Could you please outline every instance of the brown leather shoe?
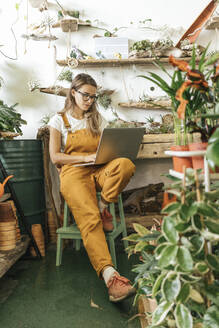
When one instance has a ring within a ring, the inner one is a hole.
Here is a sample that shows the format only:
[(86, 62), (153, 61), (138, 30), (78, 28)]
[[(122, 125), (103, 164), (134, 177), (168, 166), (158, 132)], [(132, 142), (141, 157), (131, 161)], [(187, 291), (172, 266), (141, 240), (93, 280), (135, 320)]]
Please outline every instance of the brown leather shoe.
[(119, 302), (125, 299), (130, 297), (136, 293), (136, 289), (131, 285), (129, 280), (128, 279), (124, 277), (119, 275), (118, 272), (115, 272), (112, 276), (108, 282), (107, 287), (108, 287), (109, 299), (112, 302)]
[(113, 231), (114, 228), (113, 223), (113, 218), (111, 214), (106, 207), (101, 214), (102, 224), (103, 222), (103, 227), (104, 231), (109, 232)]

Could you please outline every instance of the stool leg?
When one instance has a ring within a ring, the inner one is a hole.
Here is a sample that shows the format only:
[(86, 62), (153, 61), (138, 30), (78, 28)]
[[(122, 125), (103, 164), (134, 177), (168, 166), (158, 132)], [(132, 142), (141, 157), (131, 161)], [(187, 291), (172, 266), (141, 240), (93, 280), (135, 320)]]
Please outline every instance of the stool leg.
[[(123, 207), (123, 203), (121, 193), (118, 198), (118, 202), (119, 212), (121, 222), (123, 229), (122, 234), (123, 238), (127, 237), (127, 232), (125, 219)], [(127, 240), (123, 240), (123, 243), (125, 250), (128, 246), (128, 242)]]
[(80, 249), (80, 241), (81, 243), (80, 239), (76, 239), (75, 242), (75, 247), (76, 251), (79, 251)]
[(112, 258), (112, 262), (113, 262), (115, 268), (117, 268), (116, 254), (115, 249), (115, 242), (113, 238), (109, 237), (108, 239), (109, 243), (110, 253)]
[(56, 261), (56, 266), (60, 266), (62, 261), (62, 257), (63, 245), (63, 241), (60, 235), (58, 233), (57, 246)]

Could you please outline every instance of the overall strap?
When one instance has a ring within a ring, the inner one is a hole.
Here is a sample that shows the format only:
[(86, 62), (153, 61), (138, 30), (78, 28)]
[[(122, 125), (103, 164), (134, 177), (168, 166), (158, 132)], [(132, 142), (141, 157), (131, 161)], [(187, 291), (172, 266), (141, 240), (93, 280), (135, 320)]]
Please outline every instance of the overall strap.
[(71, 127), (67, 118), (66, 113), (60, 113), (60, 115), (61, 115), (65, 126), (69, 133), (70, 131), (71, 133)]

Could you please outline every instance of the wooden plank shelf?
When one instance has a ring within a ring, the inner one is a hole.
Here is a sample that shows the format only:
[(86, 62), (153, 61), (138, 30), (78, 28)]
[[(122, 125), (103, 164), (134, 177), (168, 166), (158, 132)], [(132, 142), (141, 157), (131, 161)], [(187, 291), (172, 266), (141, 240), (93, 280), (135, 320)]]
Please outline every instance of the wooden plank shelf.
[(39, 88), (40, 92), (50, 94), (61, 96), (62, 96), (66, 97), (69, 90), (68, 88), (61, 87), (55, 88), (57, 87), (50, 87), (46, 88)]
[[(77, 25), (80, 26), (91, 26), (91, 23), (85, 21), (79, 20), (76, 18), (72, 17), (71, 19), (73, 19), (77, 21)], [(61, 22), (59, 21), (55, 23), (52, 25), (52, 28), (57, 28), (61, 27)]]
[(7, 131), (0, 131), (0, 138), (4, 138), (13, 139), (13, 138), (21, 135), (22, 134), (18, 133)]
[(118, 106), (126, 108), (135, 108), (149, 110), (153, 109), (158, 110), (166, 110), (171, 111), (171, 101), (164, 101), (160, 100), (162, 101), (150, 102), (126, 102), (118, 103)]
[(16, 246), (13, 250), (7, 251), (0, 251), (0, 279), (10, 268), (26, 251), (29, 244), (30, 239), (29, 238), (27, 235), (22, 235), (21, 237), (21, 241), (17, 242)]
[[(78, 65), (74, 67), (70, 66), (73, 68), (82, 67), (80, 66), (92, 67), (96, 67), (107, 66), (112, 67), (116, 66), (135, 65), (146, 65), (151, 64), (158, 58), (153, 58), (149, 57), (151, 58), (144, 58), (116, 59), (94, 59), (80, 60), (76, 60)], [(58, 60), (56, 61), (58, 65), (63, 66), (68, 66), (68, 60), (74, 59), (75, 58), (70, 58), (66, 60)], [(163, 63), (168, 63), (170, 58), (166, 57), (161, 57), (160, 56), (159, 61)], [(182, 58), (177, 58), (180, 60), (190, 61), (191, 57), (184, 57)]]

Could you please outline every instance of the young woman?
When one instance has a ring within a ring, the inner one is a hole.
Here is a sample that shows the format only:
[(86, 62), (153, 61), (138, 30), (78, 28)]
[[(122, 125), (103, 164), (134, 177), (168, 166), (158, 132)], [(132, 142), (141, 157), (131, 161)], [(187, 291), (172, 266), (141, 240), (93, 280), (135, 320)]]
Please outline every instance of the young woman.
[[(122, 300), (133, 294), (135, 290), (131, 285), (128, 279), (119, 275), (119, 273), (114, 269), (105, 236), (104, 231), (108, 231), (113, 230), (112, 217), (107, 208), (108, 202), (116, 202), (118, 195), (124, 188), (127, 184), (135, 171), (135, 166), (128, 158), (119, 158), (100, 166), (74, 166), (74, 164), (90, 162), (95, 159), (96, 153), (101, 131), (106, 124), (97, 110), (95, 102), (96, 100), (97, 85), (93, 78), (86, 74), (78, 74), (72, 82), (65, 104), (63, 111), (53, 116), (49, 122), (50, 130), (50, 156), (53, 163), (57, 166), (61, 168), (60, 175), (60, 186), (61, 192), (71, 211), (81, 233), (82, 239), (90, 260), (99, 277), (104, 279), (109, 293), (109, 297), (112, 302), (117, 302)], [(101, 190), (101, 199), (98, 204), (96, 196), (96, 190)]]

